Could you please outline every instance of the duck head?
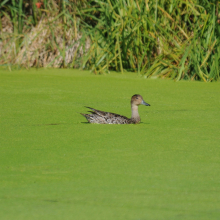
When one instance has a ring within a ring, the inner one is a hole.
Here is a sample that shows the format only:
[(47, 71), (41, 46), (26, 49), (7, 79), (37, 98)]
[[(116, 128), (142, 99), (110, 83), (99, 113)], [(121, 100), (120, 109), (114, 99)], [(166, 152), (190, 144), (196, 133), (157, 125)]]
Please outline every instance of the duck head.
[(150, 106), (150, 104), (149, 104), (144, 101), (142, 96), (138, 94), (136, 94), (132, 96), (131, 101), (131, 105), (133, 106), (137, 106), (141, 105), (141, 104), (146, 106)]

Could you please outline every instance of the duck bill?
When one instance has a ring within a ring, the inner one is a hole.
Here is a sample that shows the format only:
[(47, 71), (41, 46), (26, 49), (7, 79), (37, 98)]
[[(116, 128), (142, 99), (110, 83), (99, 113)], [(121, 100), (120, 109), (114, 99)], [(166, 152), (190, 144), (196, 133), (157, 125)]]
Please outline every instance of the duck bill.
[(143, 99), (141, 104), (146, 106), (150, 106), (150, 104), (146, 103)]

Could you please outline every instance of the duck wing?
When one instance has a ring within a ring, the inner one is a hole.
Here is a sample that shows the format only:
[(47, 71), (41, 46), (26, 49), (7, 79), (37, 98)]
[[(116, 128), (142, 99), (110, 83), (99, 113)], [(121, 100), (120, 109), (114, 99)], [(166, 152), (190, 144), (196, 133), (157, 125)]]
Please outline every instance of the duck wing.
[(80, 113), (91, 123), (106, 124), (130, 124), (135, 123), (132, 120), (124, 116), (118, 114), (107, 112), (102, 111), (89, 107), (84, 106), (87, 108), (91, 109), (93, 111), (88, 111), (92, 114), (84, 114)]

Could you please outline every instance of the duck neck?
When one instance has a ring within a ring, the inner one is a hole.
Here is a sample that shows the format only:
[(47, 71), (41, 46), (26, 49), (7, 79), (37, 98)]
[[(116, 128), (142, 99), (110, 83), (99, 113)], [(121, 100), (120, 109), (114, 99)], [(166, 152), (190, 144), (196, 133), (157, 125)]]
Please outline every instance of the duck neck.
[(140, 117), (138, 111), (138, 106), (136, 105), (132, 105), (131, 108), (132, 114), (131, 118), (135, 123), (139, 123), (140, 121)]

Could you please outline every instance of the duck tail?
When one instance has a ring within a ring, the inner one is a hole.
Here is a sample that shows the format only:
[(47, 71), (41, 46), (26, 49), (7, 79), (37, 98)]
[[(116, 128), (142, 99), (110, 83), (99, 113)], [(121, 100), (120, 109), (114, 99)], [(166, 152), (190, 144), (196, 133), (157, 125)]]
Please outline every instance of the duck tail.
[(83, 107), (88, 108), (94, 111), (95, 109), (96, 111), (96, 109), (86, 106)]

